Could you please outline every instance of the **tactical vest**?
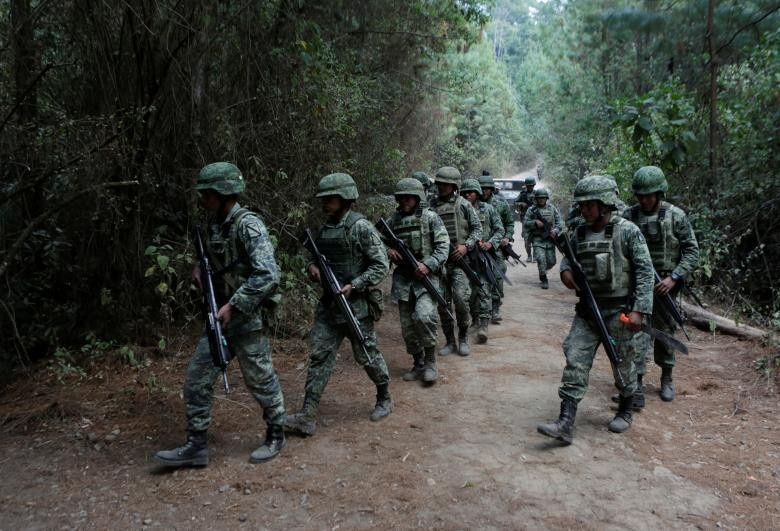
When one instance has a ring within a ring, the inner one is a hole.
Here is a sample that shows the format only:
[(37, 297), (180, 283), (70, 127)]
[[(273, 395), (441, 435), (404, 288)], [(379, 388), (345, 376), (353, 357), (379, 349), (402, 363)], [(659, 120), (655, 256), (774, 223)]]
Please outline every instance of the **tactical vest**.
[(615, 232), (620, 230), (619, 225), (628, 221), (613, 215), (599, 239), (586, 240), (588, 225), (581, 225), (577, 227), (577, 239), (575, 252), (596, 298), (611, 298), (626, 297), (631, 293), (632, 283), (630, 262), (624, 254), (620, 238), (613, 238)]
[(483, 241), (488, 241), (494, 232), (495, 228), (491, 223), (490, 217), (488, 215), (487, 203), (480, 201), (479, 206), (476, 210), (481, 224)]
[(654, 268), (660, 273), (671, 272), (678, 265), (680, 258), (680, 240), (674, 235), (673, 217), (671, 213), (672, 205), (662, 200), (659, 210), (654, 214), (649, 216), (642, 213), (639, 205), (634, 205), (630, 210), (630, 220), (639, 227), (645, 238), (651, 257)]
[[(530, 207), (532, 213), (533, 219), (543, 219), (545, 223), (547, 223), (551, 230), (556, 225), (554, 224), (555, 218), (553, 209), (550, 205), (546, 205), (543, 209), (536, 206)], [(545, 231), (546, 228), (535, 226), (532, 232), (536, 236), (541, 236)]]
[(431, 256), (433, 247), (432, 236), (429, 219), (425, 214), (428, 208), (418, 208), (413, 215), (406, 215), (399, 212), (396, 212), (391, 221), (393, 231), (399, 239), (403, 240), (412, 252), (417, 260), (423, 260)]
[(321, 227), (316, 239), (316, 244), (321, 253), (328, 259), (335, 275), (342, 284), (349, 283), (363, 271), (363, 259), (353, 247), (350, 233), (353, 226), (360, 220), (366, 218), (361, 214), (350, 211), (339, 226), (333, 227), (325, 225)]
[(230, 221), (224, 224), (214, 223), (209, 222), (206, 245), (208, 254), (214, 265), (215, 276), (214, 280), (215, 294), (220, 304), (226, 303), (235, 292), (248, 278), (250, 271), (249, 261), (244, 246), (239, 242), (238, 231), (242, 220), (249, 215), (255, 215), (249, 210), (243, 207), (238, 209)]
[(441, 218), (448, 232), (450, 238), (450, 242), (454, 245), (465, 244), (467, 238), (470, 233), (468, 222), (463, 212), (464, 204), (468, 205), (468, 202), (460, 196), (456, 196), (455, 200), (449, 200), (445, 202), (438, 200), (435, 209), (438, 214)]

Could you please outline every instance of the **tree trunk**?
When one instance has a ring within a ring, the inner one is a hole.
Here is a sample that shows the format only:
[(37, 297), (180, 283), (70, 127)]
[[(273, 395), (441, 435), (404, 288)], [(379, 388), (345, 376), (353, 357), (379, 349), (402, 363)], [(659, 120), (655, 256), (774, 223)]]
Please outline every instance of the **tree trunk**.
[(30, 4), (30, 0), (12, 0), (11, 9), (11, 28), (14, 62), (15, 96), (15, 103), (18, 110), (19, 121), (24, 124), (34, 121), (37, 115), (37, 89), (35, 80), (39, 67), (36, 58), (34, 38), (34, 26)]
[(726, 334), (744, 338), (757, 339), (765, 339), (769, 332), (743, 324), (739, 324), (732, 320), (705, 310), (697, 306), (682, 301), (682, 309), (693, 324), (699, 328), (708, 332), (719, 331)]
[(716, 0), (708, 0), (707, 27), (707, 42), (709, 54), (710, 71), (709, 104), (709, 180), (710, 190), (712, 194), (718, 189), (717, 174), (717, 96), (718, 60), (716, 55), (716, 51), (714, 33), (714, 13)]

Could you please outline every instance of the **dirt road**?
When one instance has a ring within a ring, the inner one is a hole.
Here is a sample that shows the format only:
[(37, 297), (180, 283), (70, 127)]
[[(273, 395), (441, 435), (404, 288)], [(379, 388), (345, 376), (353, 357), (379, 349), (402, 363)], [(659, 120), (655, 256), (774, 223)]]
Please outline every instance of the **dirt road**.
[[(99, 528), (253, 529), (468, 528), (777, 528), (780, 524), (780, 446), (777, 393), (749, 367), (759, 353), (754, 345), (695, 332), (689, 358), (681, 361), (677, 373), (678, 400), (667, 404), (657, 399), (658, 368), (648, 374), (648, 404), (627, 434), (616, 435), (605, 430), (612, 413), (610, 370), (602, 352), (591, 374), (590, 389), (578, 412), (574, 445), (564, 448), (536, 433), (535, 425), (558, 414), (557, 387), (563, 365), (561, 346), (573, 314), (574, 297), (553, 275), (549, 291), (539, 290), (535, 264), (510, 268), (503, 324), (491, 327), (489, 344), (475, 346), (472, 356), (440, 358), (440, 381), (432, 388), (401, 381), (400, 374), (409, 366), (392, 304), (380, 324), (380, 345), (391, 369), (395, 412), (381, 424), (367, 420), (374, 400), (372, 385), (344, 347), (323, 401), (318, 432), (312, 439), (291, 438), (281, 457), (264, 465), (249, 465), (248, 454), (261, 443), (262, 415), (247, 394), (235, 366), (230, 373), (236, 393), (217, 401), (211, 439), (211, 463), (207, 468), (172, 472), (158, 470), (150, 459), (154, 451), (181, 443), (184, 418), (179, 393), (188, 346), (174, 359), (142, 369), (94, 373), (78, 387), (43, 386), (31, 397), (20, 384), (7, 392), (0, 403), (0, 466), (4, 477), (0, 487), (0, 529)], [(278, 344), (276, 361), (289, 410), (299, 408), (305, 372), (306, 348), (304, 343)]]

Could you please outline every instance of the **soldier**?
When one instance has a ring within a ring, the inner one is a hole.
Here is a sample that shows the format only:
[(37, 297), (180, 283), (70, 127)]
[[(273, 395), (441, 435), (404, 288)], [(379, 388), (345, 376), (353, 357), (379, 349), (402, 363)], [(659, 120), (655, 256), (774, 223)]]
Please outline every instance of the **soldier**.
[(547, 273), (557, 262), (554, 240), (559, 233), (563, 231), (564, 225), (560, 214), (555, 206), (548, 203), (549, 195), (546, 189), (540, 188), (534, 192), (535, 205), (528, 209), (523, 222), (523, 226), (533, 246), (533, 251), (538, 268), (542, 289), (548, 289), (549, 285)]
[[(504, 235), (499, 244), (500, 249), (514, 242), (514, 218), (511, 210), (507, 202), (496, 193), (496, 187), (491, 175), (487, 171), (483, 171), (483, 175), (479, 179), (482, 192), (482, 201), (489, 204), (495, 208), (498, 213), (504, 228)], [(504, 286), (503, 279), (499, 274), (497, 289), (493, 291), (492, 298), (491, 321), (494, 324), (498, 324), (502, 319), (500, 312), (500, 308), (504, 294)], [(507, 265), (502, 252), (496, 252), (496, 261), (502, 273), (506, 273), (507, 269)]]
[[(388, 224), (398, 238), (404, 241), (419, 263), (418, 269), (412, 272), (399, 267), (393, 272), (392, 297), (398, 302), (401, 328), (407, 351), (414, 359), (413, 368), (401, 376), (406, 382), (421, 379), (430, 384), (437, 380), (435, 353), (439, 320), (436, 302), (427, 291), (419, 279), (427, 275), (434, 286), (439, 290), (439, 274), (449, 255), (449, 236), (440, 217), (426, 205), (423, 185), (416, 179), (406, 178), (398, 182), (394, 195), (399, 206)], [(396, 264), (402, 263), (402, 257), (395, 249), (387, 248), (389, 260)]]
[(425, 172), (419, 171), (415, 171), (411, 177), (417, 179), (423, 186), (425, 191), (424, 196), (425, 206), (430, 205), (432, 201), (436, 194), (435, 188), (431, 179)]
[[(614, 189), (605, 177), (593, 175), (580, 180), (574, 190), (575, 201), (579, 201), (585, 223), (579, 226), (572, 237), (572, 246), (592, 289), (611, 337), (615, 339), (621, 363), (616, 368), (625, 383), (624, 388), (619, 388), (620, 399), (618, 412), (608, 426), (609, 430), (620, 434), (630, 427), (632, 419), (631, 405), (637, 384), (634, 359), (643, 319), (652, 313), (652, 264), (644, 238), (638, 228), (613, 212), (617, 200)], [(562, 400), (559, 419), (537, 426), (538, 432), (570, 444), (577, 405), (586, 393), (589, 374), (595, 354), (601, 340), (595, 321), (582, 302), (578, 302), (570, 331), (563, 344), (566, 362), (558, 395)], [(574, 282), (568, 259), (564, 258), (561, 265), (561, 280), (570, 289), (578, 289)], [(624, 327), (620, 322), (621, 313), (628, 313), (629, 325)]]
[[(377, 348), (377, 338), (373, 323), (381, 317), (381, 291), (376, 287), (388, 273), (389, 264), (384, 246), (374, 226), (362, 215), (352, 210), (352, 205), (358, 198), (357, 187), (352, 177), (344, 173), (334, 173), (321, 178), (317, 195), (321, 200), (325, 223), (316, 233), (315, 242), (319, 250), (330, 262), (334, 272), (343, 287), (341, 291), (348, 299), (365, 337), (365, 351), (350, 337), (354, 359), (362, 366), (377, 388), (376, 403), (369, 420), (378, 421), (392, 413), (393, 405), (389, 392), (389, 374), (384, 358)], [(285, 428), (302, 435), (313, 435), (316, 429), (316, 414), (322, 395), (330, 377), (338, 350), (344, 338), (349, 336), (349, 329), (345, 319), (332, 301), (320, 299), (316, 309), (311, 335), (312, 351), (310, 355), (303, 406), (300, 412), (286, 417)], [(314, 282), (320, 282), (320, 269), (313, 262), (308, 265), (309, 279)]]
[[(534, 203), (534, 187), (536, 183), (536, 179), (532, 176), (524, 178), (525, 189), (520, 192), (515, 202), (515, 208), (517, 209), (521, 222), (525, 219), (526, 212)], [(527, 262), (533, 262), (534, 260), (532, 253), (531, 241), (527, 234), (525, 226), (523, 225), (521, 233), (527, 255)]]
[[(261, 463), (273, 458), (287, 445), (282, 428), (285, 415), (283, 396), (272, 361), (266, 323), (260, 310), (279, 303), (280, 296), (276, 293), (280, 278), (280, 273), (274, 258), (273, 248), (264, 225), (258, 216), (238, 204), (236, 196), (245, 190), (245, 182), (239, 169), (229, 162), (217, 162), (206, 166), (200, 171), (195, 188), (199, 193), (202, 207), (211, 213), (204, 242), (208, 255), (218, 273), (214, 279), (215, 295), (220, 306), (218, 314), (228, 346), (238, 360), (247, 388), (262, 408), (267, 428), (265, 443), (251, 454), (250, 463)], [(181, 447), (172, 450), (156, 452), (155, 459), (165, 467), (204, 466), (208, 464), (207, 431), (210, 425), (214, 382), (220, 370), (213, 364), (208, 337), (205, 333), (200, 339), (188, 367), (183, 391), (187, 421), (187, 442)], [(194, 282), (201, 288), (200, 267), (196, 266), (192, 274)]]
[[(646, 165), (634, 173), (632, 185), (638, 204), (623, 211), (623, 216), (639, 227), (647, 242), (654, 268), (663, 280), (654, 287), (658, 294), (669, 294), (676, 297), (683, 283), (697, 267), (699, 259), (699, 247), (692, 227), (684, 211), (664, 200), (664, 195), (668, 190), (668, 183), (661, 168)], [(640, 391), (646, 368), (645, 356), (652, 348), (655, 363), (662, 369), (660, 397), (664, 401), (672, 401), (675, 397), (672, 376), (675, 359), (674, 351), (659, 341), (654, 341), (648, 334), (641, 334), (644, 342), (637, 359), (637, 369)], [(677, 327), (671, 317), (664, 314), (662, 305), (656, 304), (652, 315), (653, 327), (673, 335)], [(640, 408), (644, 406), (644, 392), (635, 397), (635, 407)]]
[[(473, 206), (477, 213), (481, 224), (482, 234), (482, 239), (476, 242), (479, 248), (495, 257), (497, 249), (504, 235), (504, 228), (498, 213), (490, 204), (480, 201), (481, 189), (480, 183), (475, 179), (465, 179), (461, 187), (460, 193)], [(477, 314), (478, 322), (476, 331), (478, 343), (485, 344), (488, 339), (487, 328), (491, 318), (493, 286), (489, 282), (483, 270), (480, 275), (482, 284), (480, 289), (473, 291), (470, 299), (471, 315)]]
[(470, 347), (468, 343), (468, 331), (470, 323), (469, 303), (471, 294), (470, 282), (462, 269), (455, 262), (465, 256), (482, 236), (481, 226), (478, 215), (470, 203), (457, 193), (461, 180), (460, 171), (453, 167), (443, 167), (436, 171), (434, 180), (438, 193), (431, 206), (441, 218), (447, 230), (452, 248), (453, 247), (444, 270), (444, 297), (450, 307), (454, 304), (459, 334), (457, 347), (455, 341), (453, 322), (447, 313), (440, 309), (442, 328), (447, 344), (438, 353), (443, 356), (455, 353), (464, 356), (470, 355)]

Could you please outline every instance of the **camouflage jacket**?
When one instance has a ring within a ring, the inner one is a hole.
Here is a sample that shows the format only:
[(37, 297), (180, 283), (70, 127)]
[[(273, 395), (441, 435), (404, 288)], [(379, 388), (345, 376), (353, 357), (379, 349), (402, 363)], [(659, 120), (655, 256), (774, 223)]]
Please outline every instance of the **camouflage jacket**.
[(504, 235), (503, 237), (513, 241), (514, 231), (514, 217), (510, 208), (505, 199), (499, 196), (494, 192), (490, 199), (487, 203), (494, 207), (498, 213), (504, 228)]
[(479, 217), (482, 227), (482, 241), (489, 243), (493, 246), (494, 250), (498, 250), (500, 241), (504, 236), (504, 227), (498, 212), (493, 206), (482, 201), (478, 201), (474, 207)]
[(562, 218), (556, 207), (548, 202), (544, 207), (540, 208), (535, 205), (529, 208), (526, 212), (523, 222), (523, 227), (531, 236), (534, 243), (548, 242), (552, 246), (552, 241), (549, 237), (543, 238), (542, 235), (545, 229), (541, 229), (537, 226), (536, 222), (539, 218), (537, 214), (550, 224), (550, 229), (559, 233), (563, 231), (564, 225)]

